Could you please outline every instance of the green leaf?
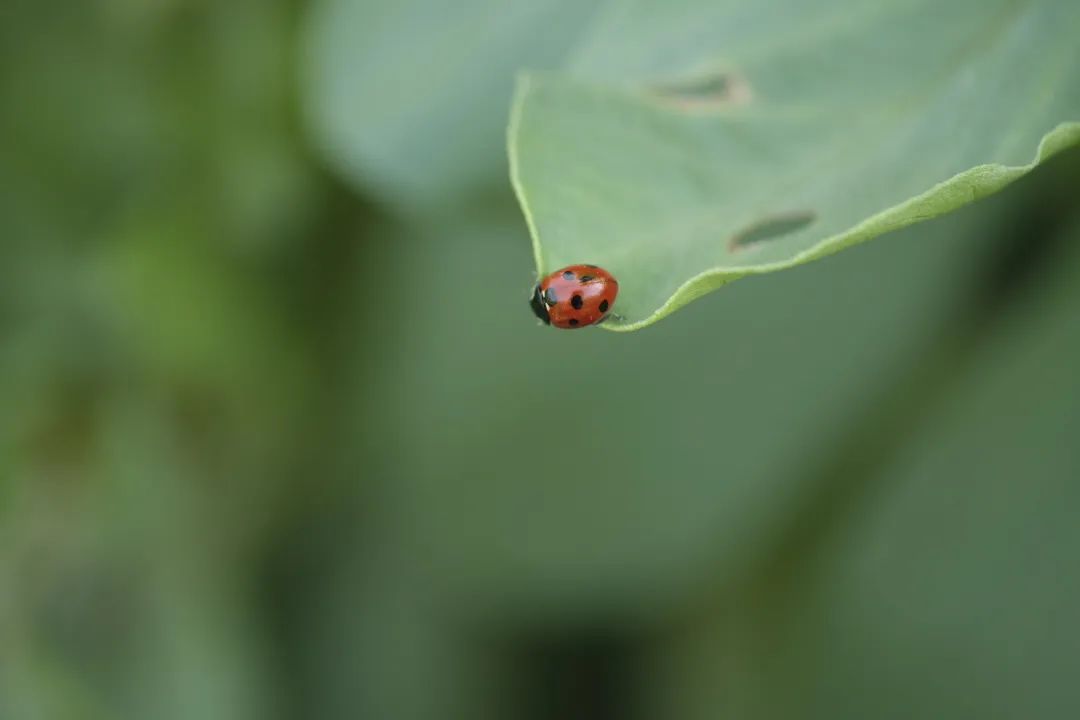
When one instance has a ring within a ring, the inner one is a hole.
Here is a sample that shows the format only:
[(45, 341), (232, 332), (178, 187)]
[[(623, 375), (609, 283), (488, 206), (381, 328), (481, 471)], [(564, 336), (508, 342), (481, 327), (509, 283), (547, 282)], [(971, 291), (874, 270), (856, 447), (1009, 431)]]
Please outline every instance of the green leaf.
[(788, 268), (958, 208), (1003, 188), (1055, 153), (1080, 142), (1080, 87), (1074, 71), (1080, 66), (1080, 3), (965, 0), (945, 4), (906, 0), (863, 6), (840, 2), (700, 3), (689, 0), (661, 3), (610, 2), (561, 74), (524, 74), (519, 78), (508, 133), (512, 180), (530, 229), (539, 274), (576, 261), (603, 265), (620, 279), (619, 317), (604, 326), (612, 330), (639, 330), (736, 278)]
[(595, 11), (593, 4), (576, 0), (462, 0), (452, 3), (428, 0), (314, 0), (305, 30), (305, 105), (312, 135), (330, 164), (355, 185), (401, 207), (456, 202), (470, 190), (506, 181), (503, 130), (516, 69), (524, 65), (535, 68), (556, 67)]

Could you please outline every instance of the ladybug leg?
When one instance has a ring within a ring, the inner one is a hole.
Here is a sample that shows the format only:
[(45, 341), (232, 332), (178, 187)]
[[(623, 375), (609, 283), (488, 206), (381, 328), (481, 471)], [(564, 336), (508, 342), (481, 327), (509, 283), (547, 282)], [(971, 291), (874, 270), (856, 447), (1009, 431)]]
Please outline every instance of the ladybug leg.
[(608, 312), (610, 313), (605, 314), (601, 319), (592, 324), (599, 325), (604, 323), (608, 320), (613, 318), (621, 323), (625, 318), (617, 313), (613, 312)]

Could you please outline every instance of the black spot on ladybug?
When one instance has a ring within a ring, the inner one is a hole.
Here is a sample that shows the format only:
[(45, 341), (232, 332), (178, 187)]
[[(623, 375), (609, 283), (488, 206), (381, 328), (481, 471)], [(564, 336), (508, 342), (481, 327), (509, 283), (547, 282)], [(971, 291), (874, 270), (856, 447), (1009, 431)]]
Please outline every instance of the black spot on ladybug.
[(583, 266), (589, 268), (594, 269), (598, 269), (598, 266), (596, 265), (590, 264), (586, 264)]
[(550, 316), (548, 311), (542, 300), (542, 295), (539, 287), (537, 285), (530, 301), (530, 306), (536, 316), (548, 326), (550, 323)]
[(583, 302), (582, 295), (574, 294), (571, 300), (571, 304), (574, 309), (579, 310), (583, 307)]
[(564, 279), (570, 280), (574, 278), (574, 273), (571, 271), (567, 270), (562, 273)]
[(544, 295), (545, 302), (549, 305), (553, 305), (557, 303), (557, 297), (554, 289), (549, 287), (545, 290)]
[(586, 283), (594, 279), (594, 275), (582, 275), (580, 278), (580, 282), (585, 283)]
[(607, 311), (609, 307), (609, 303), (606, 299), (600, 302), (599, 309), (602, 313)]
[(572, 318), (568, 320), (570, 326), (576, 326), (580, 323), (579, 322), (576, 318)]

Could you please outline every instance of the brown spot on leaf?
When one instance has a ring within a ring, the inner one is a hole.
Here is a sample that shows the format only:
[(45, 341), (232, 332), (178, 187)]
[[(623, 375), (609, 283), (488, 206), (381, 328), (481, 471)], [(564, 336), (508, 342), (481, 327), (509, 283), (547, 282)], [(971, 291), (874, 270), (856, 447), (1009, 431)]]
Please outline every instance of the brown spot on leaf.
[(765, 217), (744, 228), (731, 237), (728, 243), (728, 251), (732, 253), (750, 248), (760, 244), (800, 230), (812, 223), (816, 219), (816, 215), (813, 211), (805, 210), (778, 213)]
[(664, 105), (679, 111), (692, 112), (696, 111), (703, 112), (723, 110), (748, 104), (753, 98), (751, 87), (745, 76), (730, 69), (715, 69), (713, 70), (654, 84), (649, 87), (650, 94)]

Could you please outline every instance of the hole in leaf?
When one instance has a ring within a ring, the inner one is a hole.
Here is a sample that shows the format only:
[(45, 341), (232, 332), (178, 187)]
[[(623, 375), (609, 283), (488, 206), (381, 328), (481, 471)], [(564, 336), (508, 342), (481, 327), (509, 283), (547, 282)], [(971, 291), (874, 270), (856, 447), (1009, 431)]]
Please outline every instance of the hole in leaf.
[(748, 226), (737, 233), (731, 238), (728, 244), (728, 252), (737, 252), (803, 229), (816, 219), (816, 214), (812, 211), (805, 210), (781, 213), (764, 218)]
[(752, 100), (752, 93), (749, 83), (744, 76), (729, 70), (714, 70), (685, 78), (651, 85), (650, 92), (661, 102), (681, 111), (705, 111), (725, 109), (746, 104)]

